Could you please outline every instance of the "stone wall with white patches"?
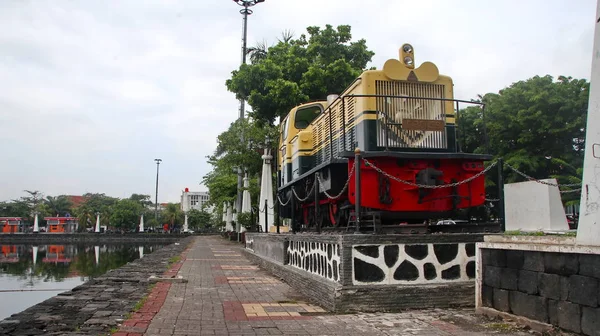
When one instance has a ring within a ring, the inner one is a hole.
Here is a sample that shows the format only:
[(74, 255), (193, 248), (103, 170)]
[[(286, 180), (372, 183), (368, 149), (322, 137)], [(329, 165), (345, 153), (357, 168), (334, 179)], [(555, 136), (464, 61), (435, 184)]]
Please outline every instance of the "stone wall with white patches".
[(286, 251), (288, 263), (288, 265), (292, 266), (325, 278), (332, 281), (339, 282), (340, 278), (340, 245), (333, 243), (314, 242), (302, 241), (290, 241)]
[(401, 244), (379, 245), (352, 245), (352, 281), (354, 285), (384, 285), (407, 284), (427, 284), (471, 281), (475, 280), (475, 243), (452, 243), (440, 244), (431, 243), (427, 244)]

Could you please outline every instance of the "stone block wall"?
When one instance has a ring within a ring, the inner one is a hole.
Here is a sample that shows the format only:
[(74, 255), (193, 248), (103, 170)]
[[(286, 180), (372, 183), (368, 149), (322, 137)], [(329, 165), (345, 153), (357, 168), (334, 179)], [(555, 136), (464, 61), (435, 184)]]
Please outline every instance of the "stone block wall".
[(586, 335), (600, 335), (600, 255), (594, 254), (534, 251), (528, 250), (481, 248), (481, 306), (490, 308), (554, 325), (569, 331)]

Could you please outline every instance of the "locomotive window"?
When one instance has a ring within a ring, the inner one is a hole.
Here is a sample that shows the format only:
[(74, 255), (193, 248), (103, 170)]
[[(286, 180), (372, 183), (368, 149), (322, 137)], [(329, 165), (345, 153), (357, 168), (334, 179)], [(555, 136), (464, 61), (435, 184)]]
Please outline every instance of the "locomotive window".
[(294, 126), (297, 129), (305, 129), (322, 111), (321, 105), (315, 105), (296, 110)]
[(283, 140), (287, 139), (288, 129), (288, 120), (290, 120), (286, 117), (284, 121), (280, 124), (282, 124), (281, 135), (282, 133), (282, 140)]

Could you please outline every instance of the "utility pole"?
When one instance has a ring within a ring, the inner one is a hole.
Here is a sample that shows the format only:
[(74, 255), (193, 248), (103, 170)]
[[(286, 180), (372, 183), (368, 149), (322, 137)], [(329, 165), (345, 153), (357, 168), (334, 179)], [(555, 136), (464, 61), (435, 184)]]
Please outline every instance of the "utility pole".
[(162, 159), (155, 159), (154, 161), (156, 162), (157, 166), (156, 184), (155, 203), (155, 219), (157, 225), (158, 223), (158, 189), (159, 171), (159, 166)]
[[(244, 7), (239, 11), (243, 16), (243, 23), (242, 46), (242, 64), (246, 64), (247, 44), (246, 40), (247, 38), (247, 28), (248, 16), (254, 12), (249, 8), (256, 5), (256, 4), (264, 2), (266, 0), (234, 0), (238, 5)], [(243, 168), (244, 167), (238, 167), (237, 172), (238, 176), (237, 187), (236, 214), (241, 214), (242, 200)], [(239, 117), (238, 120), (243, 120), (245, 116), (245, 102), (243, 98), (240, 101)], [(242, 143), (244, 142), (243, 135), (244, 134), (240, 134)]]

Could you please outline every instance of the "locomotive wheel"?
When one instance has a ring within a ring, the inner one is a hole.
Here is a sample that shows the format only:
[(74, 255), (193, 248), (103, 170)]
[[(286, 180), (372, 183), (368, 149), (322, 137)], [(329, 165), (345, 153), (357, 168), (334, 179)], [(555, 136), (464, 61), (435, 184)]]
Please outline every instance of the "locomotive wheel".
[(330, 220), (333, 226), (338, 228), (347, 226), (349, 215), (349, 211), (340, 209), (339, 204), (337, 204), (331, 203), (329, 207), (330, 211)]

